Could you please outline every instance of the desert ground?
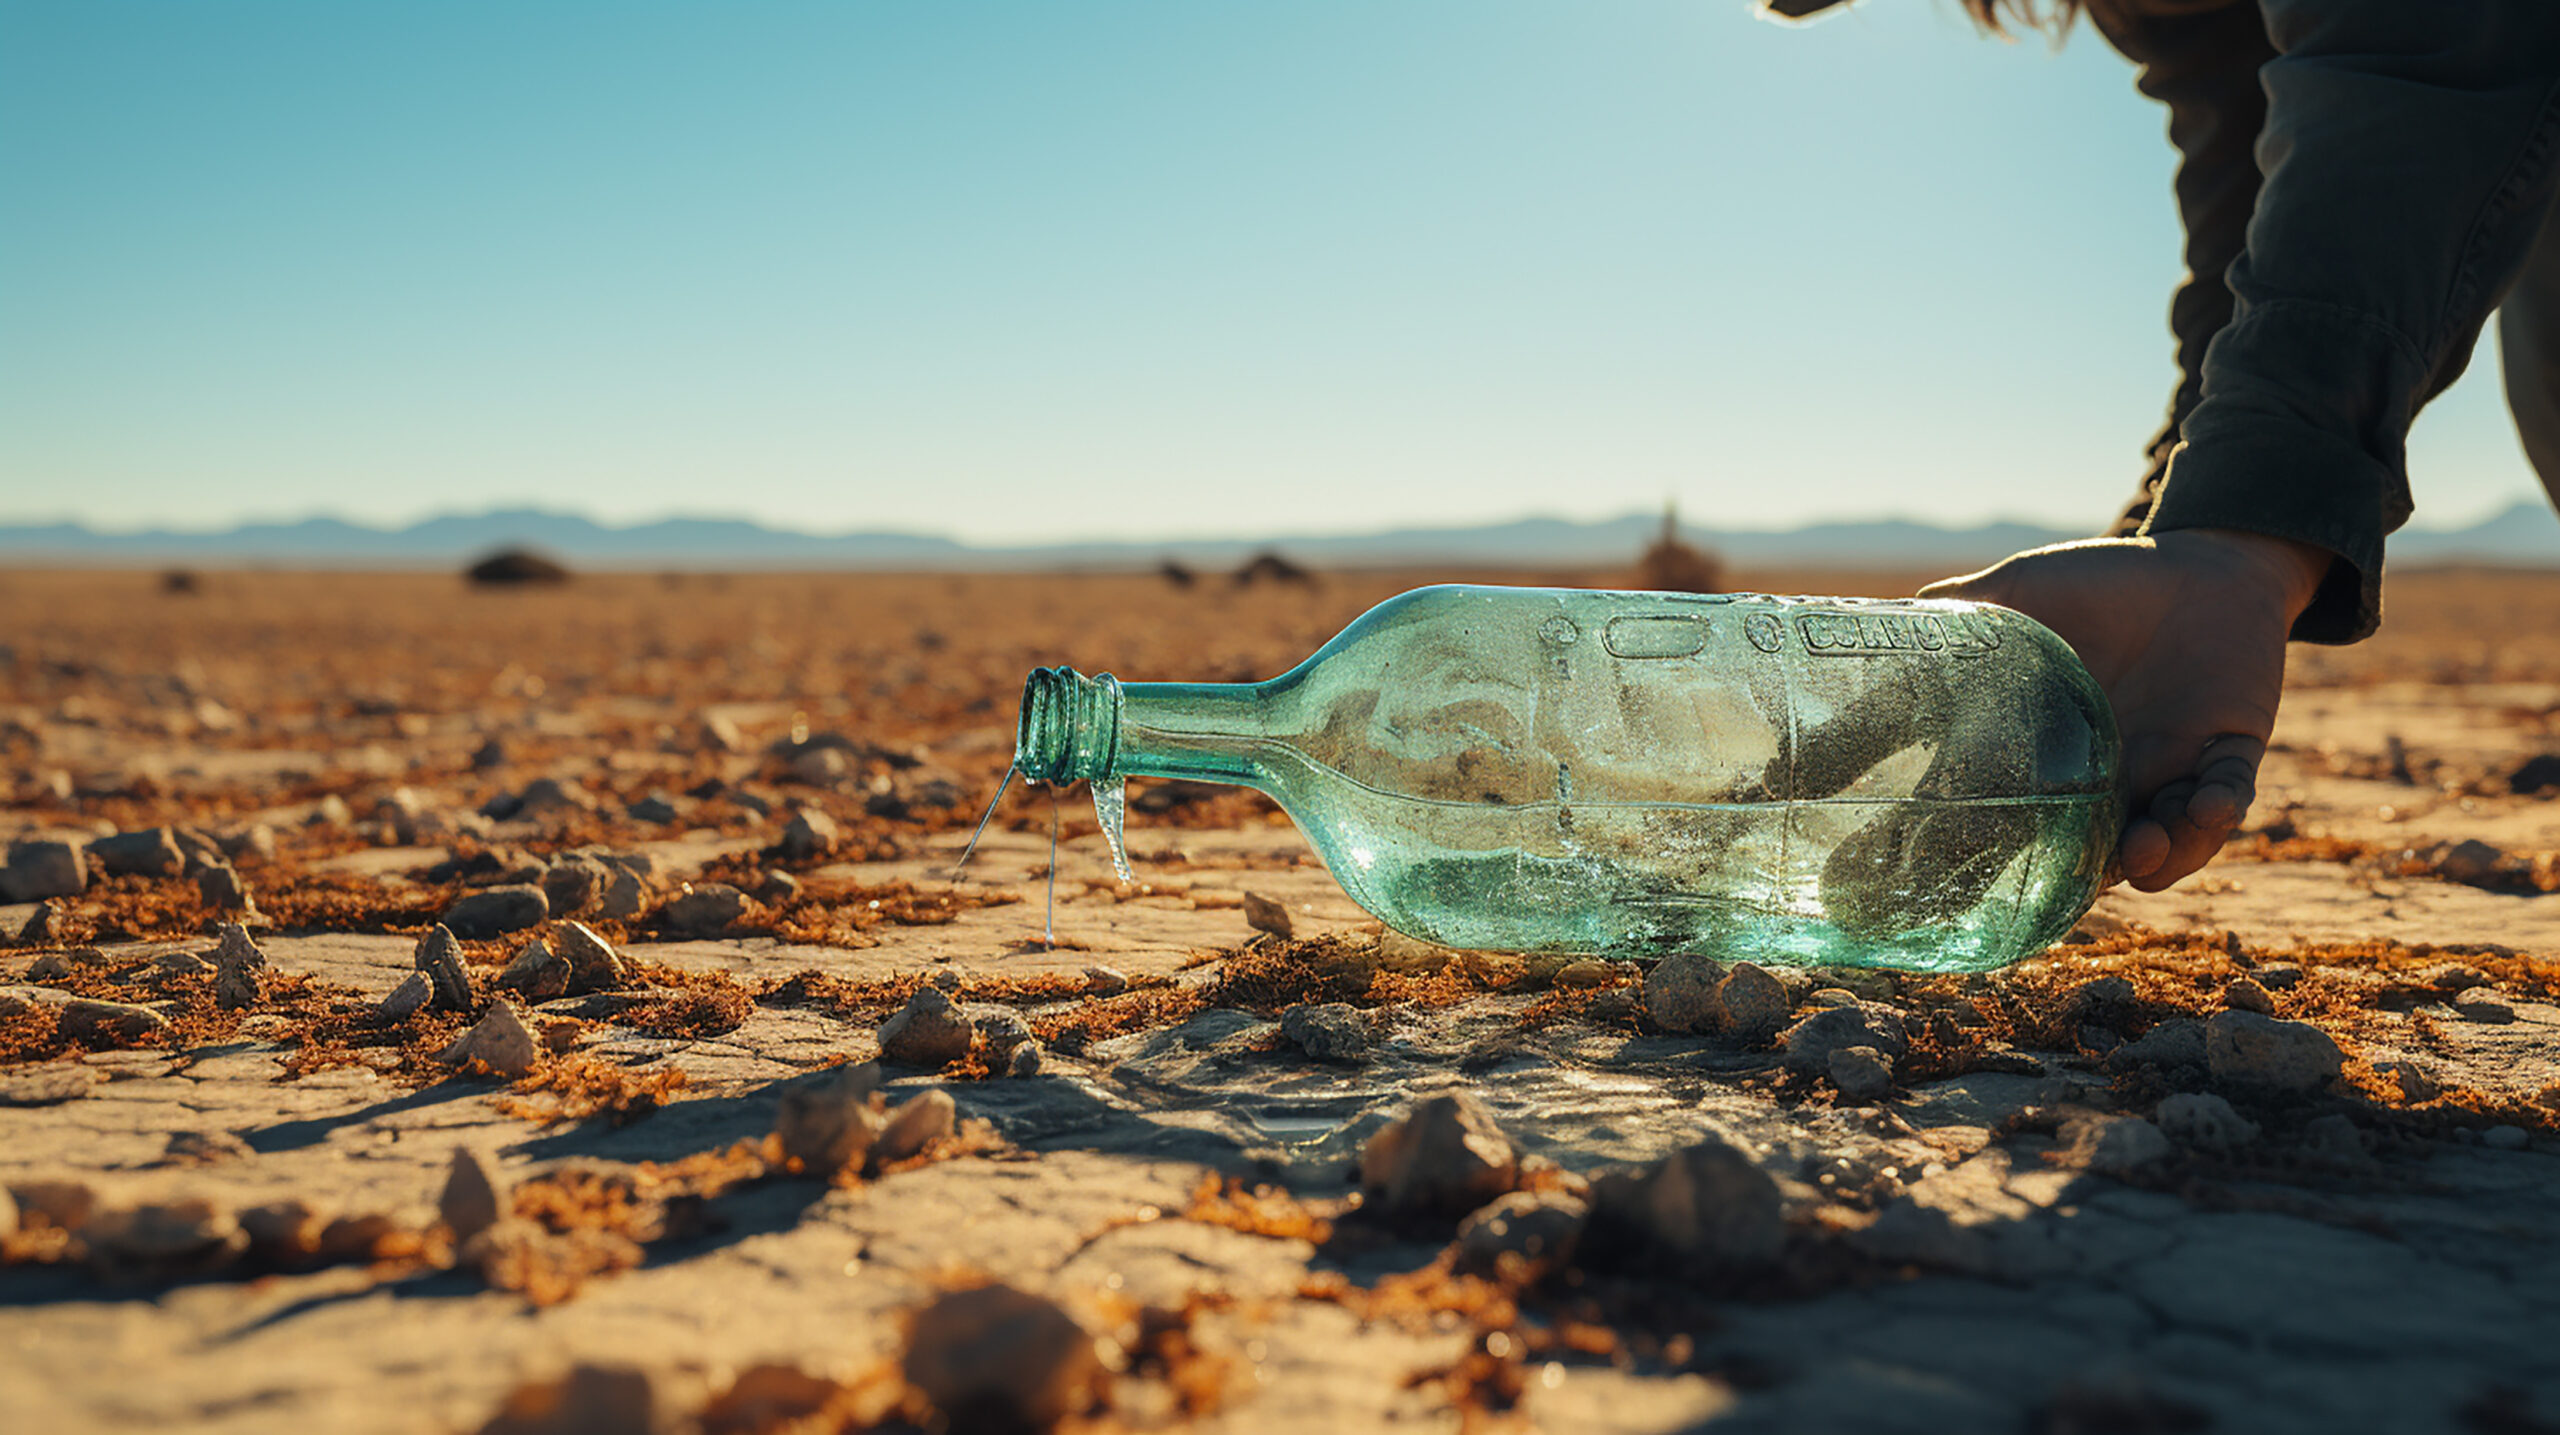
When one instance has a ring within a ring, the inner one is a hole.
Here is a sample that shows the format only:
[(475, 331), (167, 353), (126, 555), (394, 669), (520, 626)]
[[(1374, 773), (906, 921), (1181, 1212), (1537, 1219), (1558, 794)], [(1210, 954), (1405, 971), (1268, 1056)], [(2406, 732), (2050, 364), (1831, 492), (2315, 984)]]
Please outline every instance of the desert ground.
[[(1009, 762), (1021, 678), (1046, 663), (1134, 678), (1255, 679), (1287, 668), (1375, 600), (1429, 580), (1608, 583), (1621, 574), (1351, 573), (1239, 585), (1226, 575), (583, 575), (561, 586), (471, 587), (452, 575), (11, 571), (0, 590), (0, 1430), (269, 1431), (1353, 1430), (2250, 1432), (2560, 1431), (2560, 901), (2560, 574), (2395, 572), (2383, 635), (2354, 649), (2301, 649), (2250, 828), (2198, 877), (2163, 895), (2111, 891), (2063, 944), (2009, 970), (1969, 977), (1448, 952), (1384, 931), (1344, 897), (1287, 819), (1254, 793), (1142, 781), (1130, 793), (1131, 884), (1116, 880), (1085, 794), (1013, 786), (967, 870), (953, 866)], [(1734, 588), (1899, 594), (1931, 574), (1739, 573)]]

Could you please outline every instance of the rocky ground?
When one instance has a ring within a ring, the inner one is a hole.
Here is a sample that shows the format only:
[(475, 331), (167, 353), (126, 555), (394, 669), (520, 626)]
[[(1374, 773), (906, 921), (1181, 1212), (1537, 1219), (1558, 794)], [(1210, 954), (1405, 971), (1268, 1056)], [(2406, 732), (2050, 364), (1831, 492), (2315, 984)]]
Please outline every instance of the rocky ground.
[[(173, 592), (146, 574), (0, 574), (0, 837), (0, 1281), (0, 1429), (464, 1430), (1307, 1429), (2274, 1431), (2560, 1430), (2559, 969), (2560, 629), (2553, 576), (2396, 574), (2387, 635), (2356, 650), (2302, 652), (2253, 830), (2177, 892), (2110, 895), (2064, 946), (1978, 978), (1453, 954), (1382, 932), (1344, 899), (1285, 820), (1252, 795), (1155, 783), (1131, 794), (1136, 884), (1116, 882), (1079, 793), (1064, 800), (1051, 914), (1051, 795), (1016, 790), (965, 873), (952, 868), (1007, 759), (1019, 677), (1040, 662), (1160, 678), (1275, 672), (1413, 574), (1234, 587), (1118, 578), (612, 578), (494, 593), (440, 578), (214, 574)], [(1772, 589), (1907, 591), (1903, 578), (1742, 575)]]

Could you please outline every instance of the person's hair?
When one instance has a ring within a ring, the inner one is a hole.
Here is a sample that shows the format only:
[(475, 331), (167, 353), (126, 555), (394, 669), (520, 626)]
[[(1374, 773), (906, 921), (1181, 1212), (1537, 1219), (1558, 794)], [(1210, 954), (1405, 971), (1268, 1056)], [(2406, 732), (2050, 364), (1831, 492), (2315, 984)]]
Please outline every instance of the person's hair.
[(1963, 8), (1981, 29), (1993, 35), (2009, 35), (2011, 23), (2023, 29), (2048, 31), (2058, 44), (2071, 27), (2082, 7), (2082, 0), (1962, 0)]

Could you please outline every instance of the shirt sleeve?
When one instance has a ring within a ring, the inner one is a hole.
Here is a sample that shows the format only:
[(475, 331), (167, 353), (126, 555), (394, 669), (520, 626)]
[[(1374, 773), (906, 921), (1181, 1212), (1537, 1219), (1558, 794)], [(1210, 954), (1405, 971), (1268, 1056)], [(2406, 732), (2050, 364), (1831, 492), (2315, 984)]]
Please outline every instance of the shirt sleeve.
[(2312, 642), (2355, 642), (2378, 626), (2384, 538), (2411, 514), (2403, 441), (2416, 410), (2461, 373), (2479, 329), (2519, 269), (2550, 204), (2560, 133), (2560, 4), (2536, 0), (2262, 0), (2271, 58), (2258, 73), (2267, 106), (2256, 148), (2260, 184), (2241, 250), (2225, 270), (2231, 315), (2204, 349), (2195, 403), (2184, 415), (2163, 485), (2142, 532), (2225, 527), (2313, 543), (2337, 558), (2292, 636)]
[(2168, 108), (2168, 135), (2181, 157), (2173, 187), (2184, 235), (2185, 276), (2171, 301), (2170, 316), (2179, 377), (2162, 430), (2146, 446), (2147, 473), (2119, 531), (2133, 533), (2147, 514), (2181, 427), (2202, 398), (2204, 354), (2212, 338), (2231, 320), (2233, 305), (2225, 273), (2242, 248), (2261, 184), (2254, 149), (2267, 112), (2258, 72), (2275, 54), (2254, 0), (2164, 14), (2123, 0), (2101, 0), (2088, 6), (2089, 17), (2120, 53), (2140, 67), (2137, 89)]

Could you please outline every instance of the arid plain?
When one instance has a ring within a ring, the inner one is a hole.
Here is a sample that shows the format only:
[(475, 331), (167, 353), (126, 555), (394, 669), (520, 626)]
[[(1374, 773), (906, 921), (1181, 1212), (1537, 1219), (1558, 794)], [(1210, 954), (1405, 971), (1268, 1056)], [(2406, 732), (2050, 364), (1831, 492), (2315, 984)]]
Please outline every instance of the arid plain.
[[(2156, 897), (2113, 891), (2063, 946), (2008, 971), (1973, 978), (1448, 953), (1382, 931), (1343, 897), (1287, 820), (1252, 793), (1142, 782), (1131, 791), (1132, 885), (1116, 881), (1085, 797), (1014, 786), (967, 871), (952, 866), (1008, 763), (1022, 675), (1054, 662), (1131, 678), (1247, 679), (1285, 670), (1372, 602), (1425, 581), (1620, 583), (1625, 574), (1015, 575), (582, 575), (562, 585), (475, 588), (452, 576), (5, 571), (0, 592), (0, 1428), (429, 1431), (1002, 1429), (2147, 1432), (2560, 1430), (2560, 932), (2560, 574), (2394, 573), (2383, 636), (2353, 649), (2301, 649), (2251, 828), (2199, 877)], [(1933, 574), (1739, 572), (1734, 588), (1899, 594)]]

